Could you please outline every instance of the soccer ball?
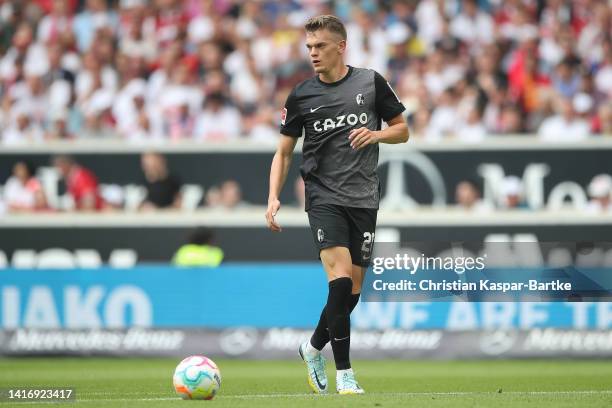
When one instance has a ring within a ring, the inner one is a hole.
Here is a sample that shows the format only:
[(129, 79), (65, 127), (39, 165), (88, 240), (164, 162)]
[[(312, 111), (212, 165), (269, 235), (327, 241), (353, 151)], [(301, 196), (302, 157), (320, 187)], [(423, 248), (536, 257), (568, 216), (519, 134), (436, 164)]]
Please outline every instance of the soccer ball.
[(210, 359), (204, 356), (198, 355), (184, 358), (178, 365), (175, 370), (173, 378), (173, 382), (175, 390), (183, 399), (199, 399), (210, 400), (216, 395), (221, 385), (221, 374), (216, 364)]

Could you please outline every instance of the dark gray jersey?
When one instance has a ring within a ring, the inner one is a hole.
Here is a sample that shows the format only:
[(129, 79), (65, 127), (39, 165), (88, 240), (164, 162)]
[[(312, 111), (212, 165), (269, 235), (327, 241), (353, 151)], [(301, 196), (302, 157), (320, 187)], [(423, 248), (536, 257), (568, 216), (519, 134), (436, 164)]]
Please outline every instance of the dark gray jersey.
[(304, 132), (302, 172), (306, 188), (306, 210), (317, 204), (336, 204), (350, 207), (371, 208), (378, 208), (380, 195), (379, 182), (376, 170), (378, 163), (378, 144), (372, 144), (358, 150), (352, 150), (348, 137), (350, 130), (365, 127), (374, 130), (380, 130), (382, 120), (388, 121), (404, 111), (404, 107), (385, 79), (374, 70), (350, 67), (347, 75), (337, 82), (329, 84), (323, 82), (316, 76), (304, 81), (296, 86), (288, 97), (282, 115), (280, 132), (286, 136), (301, 137)]

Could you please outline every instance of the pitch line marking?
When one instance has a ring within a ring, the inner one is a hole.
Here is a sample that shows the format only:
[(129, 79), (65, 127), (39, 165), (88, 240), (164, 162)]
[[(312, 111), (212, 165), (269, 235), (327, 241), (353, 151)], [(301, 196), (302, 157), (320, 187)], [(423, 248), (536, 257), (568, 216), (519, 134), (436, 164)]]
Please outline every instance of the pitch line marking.
[[(388, 396), (456, 396), (479, 395), (493, 395), (499, 393), (492, 391), (488, 392), (484, 391), (468, 391), (462, 392), (402, 392), (380, 393), (369, 393), (365, 395)], [(596, 395), (601, 394), (608, 395), (612, 395), (612, 390), (578, 390), (574, 391), (510, 391), (502, 392), (502, 394), (517, 395)], [(337, 394), (320, 395), (316, 394), (302, 393), (284, 394), (273, 394), (233, 395), (218, 396), (218, 398), (223, 400), (228, 399), (273, 398), (302, 397), (317, 398), (344, 397)], [(77, 397), (75, 402), (79, 403), (100, 402), (123, 402), (146, 401), (163, 401), (180, 400), (180, 397), (161, 397), (139, 398), (114, 398), (92, 399), (81, 399)], [(54, 403), (54, 401), (42, 402), (44, 401), (24, 401), (18, 404), (23, 405), (49, 403)], [(114, 395), (111, 393), (93, 392), (83, 394), (87, 395)], [(0, 405), (11, 403), (7, 401), (1, 401)]]

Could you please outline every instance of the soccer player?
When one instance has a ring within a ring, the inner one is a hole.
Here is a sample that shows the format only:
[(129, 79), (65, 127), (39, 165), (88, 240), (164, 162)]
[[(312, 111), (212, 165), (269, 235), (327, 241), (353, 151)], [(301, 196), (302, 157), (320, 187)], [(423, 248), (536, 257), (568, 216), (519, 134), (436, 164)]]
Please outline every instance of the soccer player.
[[(315, 244), (327, 276), (329, 289), (327, 301), (311, 339), (300, 346), (299, 352), (308, 369), (308, 382), (315, 393), (326, 393), (328, 386), (325, 368), (325, 360), (320, 351), (330, 341), (337, 371), (336, 387), (339, 394), (363, 394), (363, 390), (356, 381), (349, 358), (350, 340), (350, 314), (358, 302), (365, 270), (369, 264), (374, 242), (376, 221), (380, 195), (379, 179), (376, 172), (379, 152), (378, 143), (402, 143), (408, 140), (408, 128), (401, 114), (405, 108), (386, 80), (373, 70), (347, 66), (344, 61), (346, 46), (346, 29), (336, 16), (324, 15), (309, 19), (305, 27), (307, 48), (316, 75), (295, 86), (288, 97), (281, 116), (281, 138), (271, 166), (268, 206), (266, 216), (268, 227), (277, 233), (282, 229), (274, 218), (280, 207), (279, 195), (285, 181), (297, 140), (304, 133), (301, 173), (305, 183), (306, 207)], [(381, 131), (383, 119), (389, 126)]]

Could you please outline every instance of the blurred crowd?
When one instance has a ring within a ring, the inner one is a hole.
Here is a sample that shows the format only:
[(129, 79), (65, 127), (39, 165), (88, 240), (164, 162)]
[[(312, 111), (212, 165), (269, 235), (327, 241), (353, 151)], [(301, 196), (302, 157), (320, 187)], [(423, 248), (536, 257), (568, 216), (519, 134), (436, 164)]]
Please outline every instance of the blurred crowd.
[[(217, 185), (207, 186), (206, 192), (201, 185), (184, 183), (176, 174), (171, 171), (164, 156), (156, 152), (146, 152), (141, 155), (140, 162), (142, 177), (133, 184), (122, 186), (115, 184), (101, 184), (94, 172), (70, 156), (64, 155), (53, 156), (45, 172), (36, 169), (26, 161), (18, 161), (13, 165), (12, 173), (0, 190), (0, 215), (4, 212), (18, 213), (29, 212), (82, 211), (137, 211), (146, 212), (164, 209), (191, 211), (200, 208), (224, 210), (234, 210), (242, 208), (248, 208), (250, 204), (243, 200), (241, 187), (237, 181), (232, 179), (223, 180)], [(303, 206), (304, 192), (303, 188), (296, 191), (296, 204)], [(295, 183), (304, 186), (301, 176)]]
[[(25, 161), (19, 161), (14, 164), (12, 173), (0, 191), (0, 216), (5, 212), (14, 213), (70, 211), (133, 211), (148, 212), (167, 209), (182, 211), (191, 211), (201, 208), (212, 210), (230, 211), (252, 208), (259, 203), (249, 203), (243, 199), (242, 188), (236, 180), (227, 179), (216, 185), (207, 186), (206, 192), (202, 186), (185, 184), (170, 168), (164, 155), (156, 152), (142, 153), (140, 160), (142, 175), (140, 184), (125, 186), (114, 184), (99, 184), (96, 174), (70, 156), (62, 155), (54, 156), (51, 160), (50, 173), (57, 175), (42, 181), (41, 172)], [(529, 195), (524, 180), (514, 175), (508, 175), (493, 183), (489, 182), (489, 195), (484, 199), (482, 191), (483, 183), (473, 180), (461, 180), (455, 187), (454, 201), (448, 207), (476, 214), (485, 214), (500, 210), (531, 210), (538, 207), (529, 202)], [(612, 214), (612, 175), (603, 173), (594, 176), (587, 186), (585, 195), (580, 188), (562, 194), (547, 204), (547, 209), (569, 208), (564, 198), (569, 195), (573, 204), (572, 208), (588, 214)], [(298, 176), (292, 183), (293, 200), (287, 201), (282, 205), (299, 209), (305, 209), (305, 186), (302, 177)]]
[[(504, 177), (497, 186), (494, 186), (496, 190), (492, 200), (483, 200), (483, 196), (478, 182), (474, 180), (464, 180), (458, 183), (455, 190), (455, 202), (457, 208), (473, 213), (484, 214), (497, 210), (531, 210), (532, 207), (528, 201), (528, 193), (524, 181), (516, 176), (510, 175)], [(570, 193), (574, 207), (583, 213), (592, 215), (603, 214), (612, 214), (612, 175), (602, 173), (593, 177), (587, 187), (587, 197), (583, 196), (583, 192), (574, 190)], [(548, 204), (547, 209), (559, 209), (566, 207), (565, 196), (558, 196)]]
[(303, 24), (311, 15), (334, 14), (346, 22), (348, 33), (347, 61), (349, 65), (373, 68), (389, 79), (407, 108), (408, 119), (415, 136), (434, 141), (451, 138), (475, 142), (493, 134), (535, 133), (547, 141), (576, 141), (600, 134), (612, 134), (612, 41), (611, 6), (608, 0), (405, 0), (393, 1), (377, 0), (287, 0), (275, 1), (197, 0), (0, 0), (0, 138), (6, 144), (43, 140), (117, 137), (136, 142), (183, 139), (221, 141), (243, 138), (274, 143), (277, 138), (280, 110), (292, 86), (313, 74), (303, 42)]

